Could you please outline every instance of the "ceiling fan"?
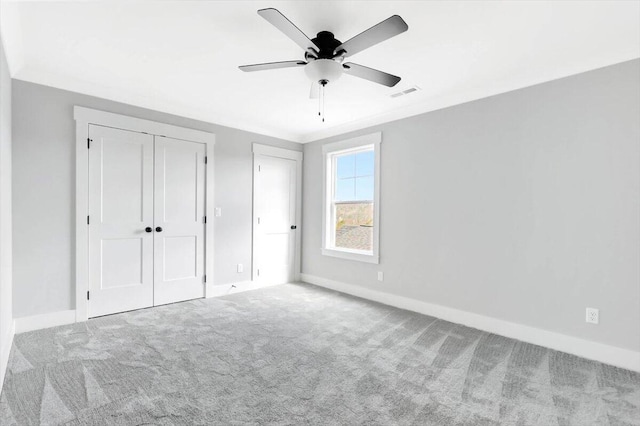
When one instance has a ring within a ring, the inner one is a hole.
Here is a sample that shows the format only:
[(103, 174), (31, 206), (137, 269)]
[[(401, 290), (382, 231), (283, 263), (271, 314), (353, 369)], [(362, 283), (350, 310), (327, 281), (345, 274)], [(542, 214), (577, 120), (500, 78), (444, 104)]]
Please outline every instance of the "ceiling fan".
[(408, 25), (400, 16), (394, 15), (348, 40), (344, 43), (336, 39), (333, 33), (326, 31), (320, 31), (315, 38), (310, 39), (280, 12), (273, 8), (265, 8), (256, 12), (290, 38), (304, 50), (304, 60), (296, 60), (256, 64), (239, 66), (240, 70), (248, 72), (295, 67), (304, 67), (306, 75), (312, 80), (312, 98), (316, 82), (322, 90), (329, 82), (337, 80), (344, 73), (390, 87), (395, 86), (401, 79), (400, 77), (350, 62), (344, 62), (344, 59), (408, 30)]

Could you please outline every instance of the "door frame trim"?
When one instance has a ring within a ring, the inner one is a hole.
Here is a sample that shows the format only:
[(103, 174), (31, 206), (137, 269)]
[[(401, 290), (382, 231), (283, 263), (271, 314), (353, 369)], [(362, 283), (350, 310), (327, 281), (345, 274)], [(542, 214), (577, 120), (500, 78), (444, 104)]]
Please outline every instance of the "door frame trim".
[(301, 258), (302, 212), (302, 174), (303, 152), (256, 143), (252, 143), (253, 160), (252, 199), (252, 271), (251, 273), (252, 281), (256, 281), (255, 270), (256, 249), (255, 240), (255, 234), (256, 216), (255, 207), (256, 195), (255, 190), (256, 168), (256, 155), (260, 155), (288, 159), (296, 161), (296, 225), (297, 227), (295, 241), (294, 280), (299, 282), (301, 270)]
[[(86, 296), (89, 289), (89, 259), (88, 255), (89, 235), (86, 220), (88, 213), (89, 170), (88, 165), (89, 159), (87, 145), (89, 125), (95, 125), (114, 128), (187, 141), (206, 144), (206, 154), (208, 158), (205, 171), (206, 175), (205, 215), (210, 216), (214, 210), (214, 156), (215, 134), (198, 130), (92, 109), (75, 105), (74, 110), (74, 119), (76, 123), (76, 162), (75, 215), (75, 307), (75, 322), (82, 322), (88, 320), (88, 305)], [(212, 220), (208, 220), (205, 230), (205, 271), (207, 278), (205, 289), (205, 297), (213, 297), (214, 269), (214, 228)]]

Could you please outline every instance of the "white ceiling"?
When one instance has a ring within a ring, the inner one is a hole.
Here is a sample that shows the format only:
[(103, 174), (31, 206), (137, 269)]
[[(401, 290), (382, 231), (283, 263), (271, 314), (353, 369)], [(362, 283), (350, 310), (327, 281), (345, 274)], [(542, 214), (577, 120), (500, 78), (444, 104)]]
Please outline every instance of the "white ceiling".
[[(299, 142), (304, 142), (528, 86), (640, 57), (640, 1), (504, 1), (246, 1), (2, 2), (0, 11), (1, 29), (12, 77)], [(310, 83), (301, 67), (243, 74), (237, 65), (276, 61), (302, 59), (302, 50), (256, 13), (259, 8), (276, 7), (312, 39), (319, 30), (330, 30), (343, 42), (393, 14), (402, 15), (410, 30), (348, 59), (404, 78), (395, 88), (388, 88), (346, 75), (326, 89), (326, 123), (319, 122), (316, 100), (309, 100)], [(390, 94), (417, 84), (422, 90), (393, 99)]]

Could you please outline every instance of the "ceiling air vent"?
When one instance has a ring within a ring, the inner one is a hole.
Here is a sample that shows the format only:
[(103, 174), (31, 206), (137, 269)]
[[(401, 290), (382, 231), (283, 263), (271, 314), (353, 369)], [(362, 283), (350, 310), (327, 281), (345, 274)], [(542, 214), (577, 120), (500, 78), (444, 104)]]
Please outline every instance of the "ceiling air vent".
[(400, 92), (399, 92), (391, 94), (390, 97), (395, 98), (409, 94), (417, 91), (421, 89), (417, 86), (412, 86)]

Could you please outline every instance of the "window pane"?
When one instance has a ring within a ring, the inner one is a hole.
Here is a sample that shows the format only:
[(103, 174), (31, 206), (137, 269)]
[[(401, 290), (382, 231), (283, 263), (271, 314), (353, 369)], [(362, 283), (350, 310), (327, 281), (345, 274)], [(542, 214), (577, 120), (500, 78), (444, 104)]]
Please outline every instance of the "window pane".
[(355, 177), (355, 160), (356, 154), (352, 154), (350, 155), (346, 155), (337, 157), (336, 161), (337, 165), (336, 175), (338, 179), (344, 178)]
[(369, 176), (367, 177), (360, 177), (355, 179), (355, 197), (353, 200), (374, 200), (374, 176)]
[(335, 201), (347, 201), (354, 200), (355, 194), (355, 179), (352, 178), (348, 179), (337, 179), (336, 184)]
[(336, 248), (341, 248), (370, 251), (373, 251), (373, 203), (354, 203), (350, 204), (339, 204), (335, 206), (336, 215), (335, 244)]
[(356, 154), (355, 164), (356, 176), (369, 176), (374, 174), (374, 151), (367, 151)]

